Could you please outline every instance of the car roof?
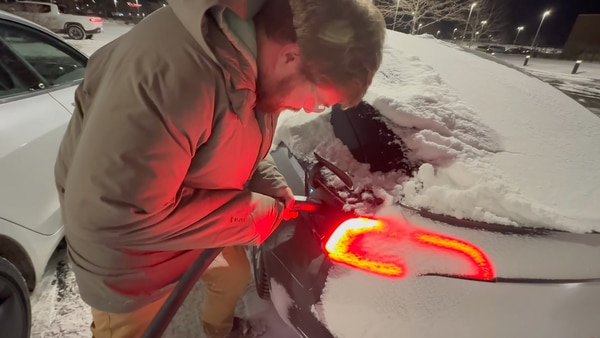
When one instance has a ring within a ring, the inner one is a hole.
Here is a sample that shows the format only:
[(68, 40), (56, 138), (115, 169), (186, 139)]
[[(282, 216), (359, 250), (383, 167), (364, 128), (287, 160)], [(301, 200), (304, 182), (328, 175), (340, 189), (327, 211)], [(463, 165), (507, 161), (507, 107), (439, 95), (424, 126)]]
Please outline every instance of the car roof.
[(62, 40), (62, 38), (56, 34), (44, 27), (28, 20), (13, 14), (0, 10), (0, 20), (5, 20), (10, 21), (27, 26), (34, 29), (41, 31), (52, 36), (61, 40)]

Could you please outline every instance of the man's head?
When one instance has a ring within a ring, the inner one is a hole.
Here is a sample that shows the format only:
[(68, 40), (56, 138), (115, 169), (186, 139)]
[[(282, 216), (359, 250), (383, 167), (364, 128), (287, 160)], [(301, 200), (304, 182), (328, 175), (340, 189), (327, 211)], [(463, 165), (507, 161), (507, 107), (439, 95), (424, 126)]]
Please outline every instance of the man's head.
[(307, 112), (320, 112), (326, 107), (339, 103), (346, 107), (354, 106), (361, 100), (381, 63), (385, 31), (384, 18), (370, 0), (266, 0), (265, 4), (255, 18), (258, 48), (258, 107), (267, 112), (278, 112), (283, 109), (299, 110), (303, 109)]

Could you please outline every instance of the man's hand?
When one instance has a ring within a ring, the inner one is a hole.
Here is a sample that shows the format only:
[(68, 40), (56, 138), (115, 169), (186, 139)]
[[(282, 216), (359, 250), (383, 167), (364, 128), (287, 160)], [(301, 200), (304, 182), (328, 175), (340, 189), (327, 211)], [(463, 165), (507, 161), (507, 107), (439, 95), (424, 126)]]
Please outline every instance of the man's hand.
[(283, 219), (287, 221), (288, 220), (298, 217), (298, 212), (292, 210), (295, 204), (295, 199), (294, 195), (292, 191), (289, 187), (282, 187), (276, 191), (274, 198), (281, 200), (284, 204), (285, 208), (283, 214)]
[(289, 187), (285, 187), (279, 188), (275, 193), (273, 197), (282, 201), (287, 209), (292, 209), (295, 203), (295, 199), (294, 195), (292, 191)]

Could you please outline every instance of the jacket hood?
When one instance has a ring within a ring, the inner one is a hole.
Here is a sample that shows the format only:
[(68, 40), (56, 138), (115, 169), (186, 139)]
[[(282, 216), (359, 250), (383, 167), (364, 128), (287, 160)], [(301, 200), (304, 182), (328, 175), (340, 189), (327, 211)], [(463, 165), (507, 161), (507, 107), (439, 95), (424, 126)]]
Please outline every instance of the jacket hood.
[[(229, 26), (232, 22), (247, 22), (249, 31), (254, 29), (252, 19), (262, 6), (264, 2), (263, 0), (168, 0), (169, 5), (179, 20), (194, 39), (214, 62), (220, 65), (230, 88), (230, 99), (234, 109), (243, 122), (248, 118), (246, 113), (248, 109), (254, 107), (246, 107), (248, 103), (254, 104), (255, 98), (257, 71), (255, 56), (256, 51), (247, 48), (248, 43), (239, 35), (239, 24), (237, 30)], [(206, 26), (203, 21), (207, 15), (211, 15), (234, 48), (224, 48), (214, 45), (206, 35)]]

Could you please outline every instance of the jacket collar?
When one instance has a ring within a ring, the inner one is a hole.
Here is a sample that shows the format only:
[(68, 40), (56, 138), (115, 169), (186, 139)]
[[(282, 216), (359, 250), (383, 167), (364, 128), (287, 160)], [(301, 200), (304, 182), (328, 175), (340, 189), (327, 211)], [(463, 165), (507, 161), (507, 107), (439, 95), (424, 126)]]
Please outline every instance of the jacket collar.
[[(255, 57), (255, 34), (245, 34), (244, 29), (254, 29), (252, 18), (260, 9), (264, 0), (169, 0), (169, 5), (187, 30), (212, 60), (222, 69), (225, 80), (229, 89), (229, 98), (233, 109), (244, 125), (252, 115), (256, 98), (257, 67)], [(221, 32), (210, 32), (212, 26), (207, 21), (207, 16), (213, 17)]]

